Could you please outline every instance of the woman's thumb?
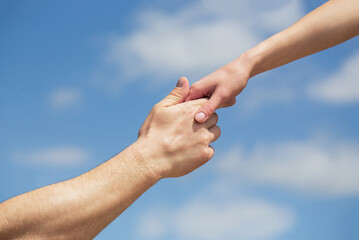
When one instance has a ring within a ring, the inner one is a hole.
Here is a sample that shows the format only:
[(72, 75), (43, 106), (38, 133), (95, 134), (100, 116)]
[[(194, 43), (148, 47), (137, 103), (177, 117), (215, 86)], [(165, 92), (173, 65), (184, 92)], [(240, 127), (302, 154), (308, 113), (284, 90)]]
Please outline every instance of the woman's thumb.
[(214, 93), (209, 100), (209, 101), (204, 104), (197, 112), (195, 116), (195, 120), (199, 123), (204, 123), (207, 119), (211, 117), (215, 111), (222, 103), (222, 98), (220, 98), (218, 94)]

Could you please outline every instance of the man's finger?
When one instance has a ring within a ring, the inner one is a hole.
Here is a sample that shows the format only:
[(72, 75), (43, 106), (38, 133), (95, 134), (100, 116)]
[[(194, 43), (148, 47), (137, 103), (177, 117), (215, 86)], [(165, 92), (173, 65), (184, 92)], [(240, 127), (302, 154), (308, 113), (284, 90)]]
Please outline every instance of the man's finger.
[(208, 129), (216, 125), (218, 121), (218, 116), (215, 112), (207, 121), (202, 124)]
[(222, 99), (218, 94), (214, 93), (211, 97), (208, 102), (203, 105), (197, 112), (195, 116), (195, 120), (199, 123), (204, 123), (208, 118), (212, 116), (215, 111), (222, 103)]
[(211, 134), (211, 143), (212, 143), (217, 140), (220, 136), (221, 135), (221, 131), (219, 127), (216, 125), (214, 126), (209, 129), (209, 133)]
[(170, 106), (183, 102), (187, 98), (189, 91), (189, 83), (186, 77), (181, 77), (178, 81), (176, 86), (168, 96), (166, 97), (160, 102), (156, 105), (162, 107), (166, 107)]

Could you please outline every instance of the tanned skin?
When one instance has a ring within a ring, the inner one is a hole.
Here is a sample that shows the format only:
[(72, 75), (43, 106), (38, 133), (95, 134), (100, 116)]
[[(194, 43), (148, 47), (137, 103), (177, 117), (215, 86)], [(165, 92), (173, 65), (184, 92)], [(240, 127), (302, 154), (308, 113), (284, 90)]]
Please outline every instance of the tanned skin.
[(0, 239), (92, 239), (136, 200), (143, 193), (161, 179), (186, 175), (207, 162), (214, 154), (214, 149), (209, 145), (220, 137), (220, 129), (216, 124), (219, 118), (215, 113), (205, 124), (199, 124), (194, 119), (194, 115), (199, 108), (208, 101), (206, 98), (183, 103), (189, 92), (189, 84), (187, 78), (180, 78), (176, 88), (164, 99), (155, 105), (140, 129), (138, 140), (122, 152), (89, 172), (69, 180), (44, 187), (15, 197), (0, 204)]

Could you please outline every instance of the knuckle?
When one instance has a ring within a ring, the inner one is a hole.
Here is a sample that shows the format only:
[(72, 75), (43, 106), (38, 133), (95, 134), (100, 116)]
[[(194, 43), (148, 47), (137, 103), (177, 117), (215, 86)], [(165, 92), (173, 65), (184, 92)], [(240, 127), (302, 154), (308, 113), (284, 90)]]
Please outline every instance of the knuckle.
[(173, 153), (175, 151), (175, 147), (171, 140), (168, 138), (163, 138), (162, 142), (162, 146), (165, 152), (169, 153)]
[(218, 91), (218, 95), (223, 99), (227, 99), (229, 98), (231, 94), (231, 90), (227, 88), (222, 88)]
[(211, 141), (213, 137), (213, 134), (212, 133), (208, 133), (208, 135), (207, 133), (205, 139), (204, 144), (208, 146)]
[(202, 127), (201, 126), (200, 133), (200, 137), (199, 142), (198, 142), (200, 146), (208, 146), (211, 140), (211, 134), (206, 128)]
[(191, 89), (191, 90), (195, 90), (199, 88), (199, 84), (200, 83), (196, 82), (192, 84)]
[(203, 135), (200, 141), (199, 140), (199, 144), (202, 146), (205, 146), (209, 144), (210, 140), (210, 135), (208, 134), (203, 134)]
[(201, 147), (200, 154), (200, 158), (203, 160), (208, 160), (210, 155), (208, 148), (209, 147), (203, 147), (202, 149)]
[(207, 146), (212, 142), (213, 138), (213, 133), (211, 132), (207, 129), (206, 130), (205, 141), (205, 145)]
[(190, 94), (193, 93), (191, 94), (199, 92), (201, 88), (199, 83), (197, 82), (195, 83), (193, 83), (190, 88)]

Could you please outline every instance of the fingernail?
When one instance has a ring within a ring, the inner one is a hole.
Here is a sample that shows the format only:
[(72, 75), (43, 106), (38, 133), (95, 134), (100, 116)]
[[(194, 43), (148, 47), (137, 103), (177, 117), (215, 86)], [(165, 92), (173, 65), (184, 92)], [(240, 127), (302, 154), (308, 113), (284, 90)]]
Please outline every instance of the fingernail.
[(195, 117), (196, 121), (201, 122), (205, 119), (206, 115), (202, 112), (198, 112), (200, 113), (197, 113)]
[(182, 88), (183, 87), (185, 82), (183, 78), (180, 78), (177, 83), (176, 87)]

